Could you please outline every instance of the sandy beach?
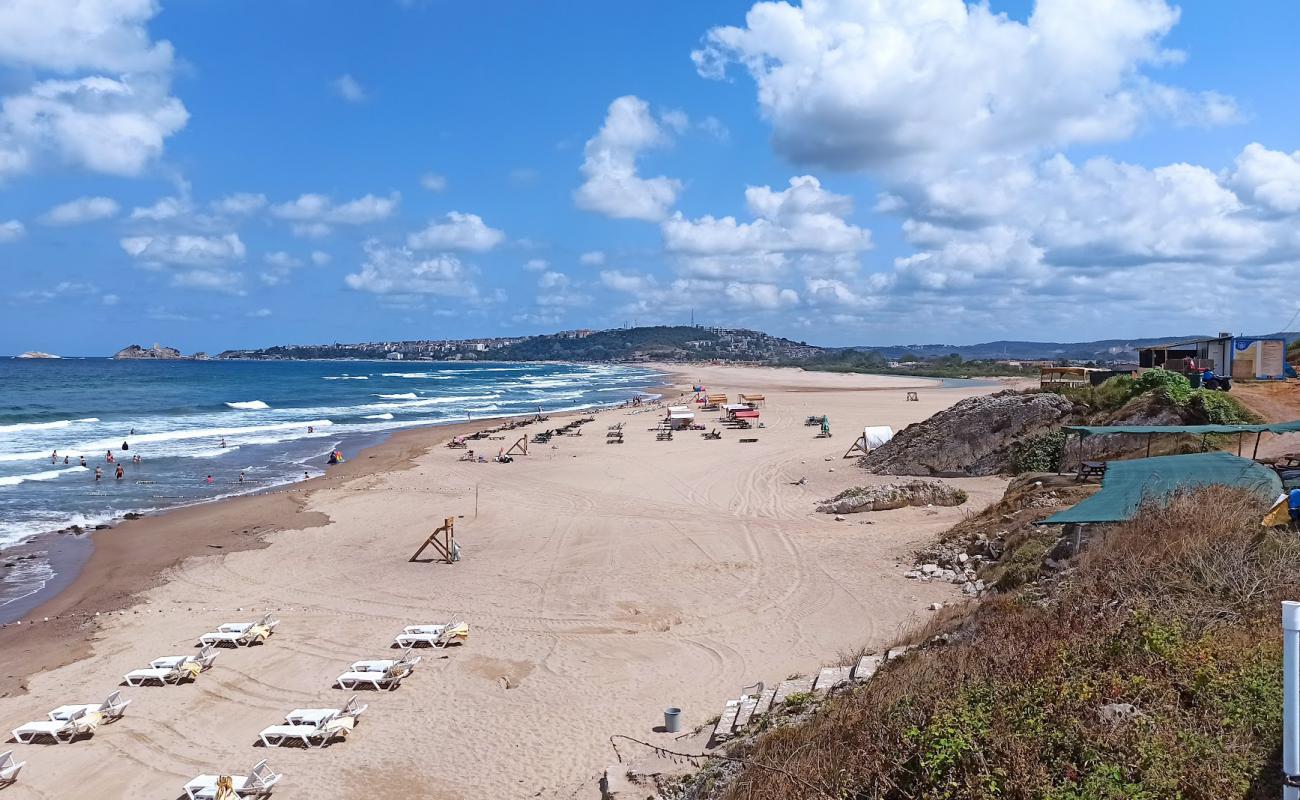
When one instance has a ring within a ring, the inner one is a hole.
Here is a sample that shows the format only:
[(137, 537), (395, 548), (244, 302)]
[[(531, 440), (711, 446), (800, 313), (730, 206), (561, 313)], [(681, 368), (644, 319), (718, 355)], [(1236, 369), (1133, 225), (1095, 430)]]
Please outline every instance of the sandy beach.
[[(192, 653), (198, 634), (272, 610), (283, 622), (264, 646), (223, 650), (213, 668), (188, 685), (121, 689), (133, 701), (125, 718), (69, 745), (11, 745), (27, 768), (5, 798), (64, 798), (70, 785), (88, 797), (174, 798), (197, 773), (246, 772), (264, 757), (283, 775), (275, 797), (597, 798), (596, 779), (615, 758), (607, 737), (619, 733), (669, 744), (673, 737), (653, 731), (666, 705), (682, 707), (684, 728), (705, 723), (743, 685), (810, 671), (862, 646), (881, 647), (934, 602), (953, 598), (955, 586), (907, 581), (899, 562), (935, 534), (1000, 496), (1005, 482), (995, 478), (952, 480), (971, 495), (965, 507), (891, 510), (837, 521), (814, 512), (814, 503), (848, 487), (889, 480), (863, 473), (841, 456), (864, 425), (905, 426), (996, 385), (947, 388), (923, 379), (808, 373), (784, 368), (670, 367), (685, 390), (698, 381), (714, 392), (766, 394), (762, 429), (708, 441), (691, 431), (661, 443), (650, 430), (663, 411), (602, 410), (578, 437), (558, 437), (508, 464), (462, 462), (445, 440), (486, 425), (404, 431), (324, 477), (272, 494), (221, 502), (133, 522), (103, 534), (80, 576), (21, 625), (0, 629), (0, 722), (10, 729), (65, 703), (96, 703), (120, 684), (123, 674), (161, 656)], [(350, 695), (330, 684), (355, 659), (396, 657), (390, 643), (405, 624), (468, 621), (472, 633), (464, 645), (430, 652), (400, 690), (362, 693), (370, 708), (350, 738), (322, 750), (254, 747), (257, 733), (297, 707), (338, 706)], [(464, 559), (455, 565), (407, 561), (434, 526), (453, 515)], [(834, 438), (818, 440), (803, 420), (811, 414), (829, 414)], [(487, 454), (557, 422), (552, 419), (480, 447)], [(626, 443), (606, 445), (605, 428), (624, 423)]]

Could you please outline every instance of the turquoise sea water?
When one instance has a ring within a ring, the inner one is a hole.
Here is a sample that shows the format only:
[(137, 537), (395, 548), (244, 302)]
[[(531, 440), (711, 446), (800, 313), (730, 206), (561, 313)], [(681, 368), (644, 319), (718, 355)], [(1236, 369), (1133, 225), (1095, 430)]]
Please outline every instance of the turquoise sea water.
[[(97, 359), (32, 360), (0, 359), (0, 551), (38, 533), (105, 522), (132, 511), (147, 512), (259, 490), (321, 473), (329, 453), (338, 447), (348, 455), (395, 429), (497, 416), (617, 404), (659, 381), (659, 373), (631, 366), (450, 362), (164, 362)], [(117, 462), (124, 466), (123, 479), (114, 477)], [(102, 480), (94, 481), (95, 467), (103, 468)], [(110, 449), (116, 462), (105, 462)]]

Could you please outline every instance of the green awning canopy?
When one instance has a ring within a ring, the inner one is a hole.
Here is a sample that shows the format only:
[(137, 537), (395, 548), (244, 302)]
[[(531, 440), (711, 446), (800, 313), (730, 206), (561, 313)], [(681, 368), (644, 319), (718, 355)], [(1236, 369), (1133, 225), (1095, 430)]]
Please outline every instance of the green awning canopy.
[(1300, 420), (1290, 422), (1266, 424), (1212, 425), (1156, 426), (1064, 426), (1064, 430), (1070, 433), (1077, 433), (1084, 437), (1092, 435), (1123, 434), (1189, 434), (1193, 435), (1253, 433), (1268, 432), (1276, 434), (1300, 432)]
[[(1145, 500), (1164, 500), (1178, 491), (1201, 486), (1216, 485), (1238, 486), (1255, 492), (1271, 501), (1282, 493), (1282, 483), (1274, 471), (1249, 459), (1216, 451), (1196, 454), (1165, 456), (1108, 462), (1100, 491), (1073, 506), (1044, 520), (1043, 524), (1100, 523), (1125, 521), (1132, 518)], [(1237, 427), (1233, 426), (1193, 426), (1198, 427)]]

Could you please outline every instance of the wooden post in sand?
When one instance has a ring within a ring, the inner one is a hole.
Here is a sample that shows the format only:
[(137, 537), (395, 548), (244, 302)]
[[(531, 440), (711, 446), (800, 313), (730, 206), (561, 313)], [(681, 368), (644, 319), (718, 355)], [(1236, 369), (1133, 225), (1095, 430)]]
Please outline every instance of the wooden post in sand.
[(427, 547), (433, 546), (439, 557), (429, 560), (436, 561), (442, 561), (449, 564), (454, 563), (459, 560), (459, 549), (455, 542), (454, 535), (455, 518), (445, 518), (443, 525), (435, 530), (425, 541), (410, 559), (411, 563), (417, 561)]

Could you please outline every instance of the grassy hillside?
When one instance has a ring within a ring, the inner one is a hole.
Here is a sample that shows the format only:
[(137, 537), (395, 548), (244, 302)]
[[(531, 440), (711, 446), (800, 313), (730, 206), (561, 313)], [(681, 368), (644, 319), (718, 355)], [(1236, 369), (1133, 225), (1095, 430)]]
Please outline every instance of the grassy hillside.
[(534, 360), (612, 361), (690, 361), (711, 360), (734, 361), (769, 361), (803, 359), (819, 353), (820, 348), (754, 331), (713, 329), (687, 326), (658, 326), (598, 331), (582, 338), (560, 335), (534, 337), (493, 352), (494, 359), (527, 361)]
[(683, 797), (764, 800), (795, 797), (878, 798), (1102, 800), (1176, 798), (1215, 800), (1277, 797), (1281, 712), (1279, 601), (1300, 597), (1293, 578), (1300, 543), (1293, 534), (1260, 530), (1261, 502), (1252, 496), (1219, 487), (1176, 498), (1168, 508), (1148, 508), (1135, 520), (1096, 538), (1072, 567), (1050, 581), (1042, 580), (950, 614), (913, 637), (925, 644), (905, 658), (890, 662), (871, 680), (732, 748), (730, 754), (751, 762), (746, 766), (714, 764), (688, 782)]

